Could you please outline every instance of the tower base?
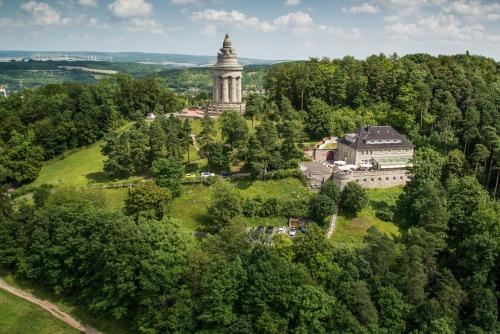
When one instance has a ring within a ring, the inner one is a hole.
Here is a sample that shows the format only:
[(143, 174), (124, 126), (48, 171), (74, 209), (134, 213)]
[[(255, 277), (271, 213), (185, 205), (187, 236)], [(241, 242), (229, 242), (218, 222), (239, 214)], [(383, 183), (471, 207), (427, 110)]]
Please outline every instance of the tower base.
[(241, 115), (245, 115), (245, 104), (244, 102), (238, 103), (228, 102), (230, 103), (224, 103), (212, 102), (206, 106), (206, 112), (211, 116), (217, 116), (221, 114), (223, 112), (228, 110), (232, 110), (237, 112)]

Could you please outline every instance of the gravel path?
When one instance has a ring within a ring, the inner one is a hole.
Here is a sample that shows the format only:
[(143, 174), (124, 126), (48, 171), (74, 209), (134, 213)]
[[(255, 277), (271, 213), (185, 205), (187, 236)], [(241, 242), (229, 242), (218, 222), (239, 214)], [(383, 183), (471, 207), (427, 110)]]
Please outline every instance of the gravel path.
[(39, 306), (50, 313), (56, 318), (64, 322), (70, 326), (84, 333), (91, 334), (103, 334), (92, 327), (81, 323), (75, 319), (70, 315), (62, 311), (54, 304), (48, 301), (39, 299), (31, 294), (11, 286), (1, 279), (0, 280), (0, 288), (12, 294), (28, 301)]

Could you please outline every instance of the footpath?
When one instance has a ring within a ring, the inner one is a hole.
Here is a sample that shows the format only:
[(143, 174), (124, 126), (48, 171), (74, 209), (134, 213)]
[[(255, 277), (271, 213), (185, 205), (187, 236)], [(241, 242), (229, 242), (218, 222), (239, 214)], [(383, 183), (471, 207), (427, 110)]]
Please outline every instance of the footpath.
[(336, 225), (338, 213), (338, 206), (336, 206), (336, 209), (334, 214), (333, 214), (331, 219), (330, 222), (327, 234), (327, 238), (330, 239), (336, 228)]
[(14, 295), (30, 302), (37, 305), (47, 311), (51, 314), (56, 318), (62, 321), (72, 327), (84, 333), (89, 334), (103, 334), (90, 326), (81, 323), (70, 315), (62, 311), (54, 304), (48, 301), (39, 299), (31, 294), (24, 291), (18, 289), (8, 284), (0, 278), (0, 288)]

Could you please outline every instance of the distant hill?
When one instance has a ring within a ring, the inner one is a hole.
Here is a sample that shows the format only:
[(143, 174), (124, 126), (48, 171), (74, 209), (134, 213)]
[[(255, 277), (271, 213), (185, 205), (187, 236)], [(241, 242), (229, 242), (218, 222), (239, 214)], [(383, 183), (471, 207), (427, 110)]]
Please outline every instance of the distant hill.
[[(0, 52), (0, 61), (7, 61), (12, 58), (18, 60), (24, 59), (45, 60), (62, 61), (66, 60), (73, 61), (100, 61), (117, 62), (158, 64), (168, 67), (200, 67), (213, 65), (216, 61), (216, 56), (193, 55), (175, 54), (152, 53), (130, 52), (104, 52), (82, 51), (28, 51), (6, 50)], [(254, 65), (271, 64), (283, 62), (279, 60), (268, 60), (245, 58), (239, 58), (239, 62), (244, 65)]]

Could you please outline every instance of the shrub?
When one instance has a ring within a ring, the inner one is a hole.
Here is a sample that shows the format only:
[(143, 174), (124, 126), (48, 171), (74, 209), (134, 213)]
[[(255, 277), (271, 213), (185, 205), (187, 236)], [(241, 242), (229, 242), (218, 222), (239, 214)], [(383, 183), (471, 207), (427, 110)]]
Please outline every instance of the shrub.
[(323, 195), (325, 195), (329, 197), (335, 202), (339, 201), (341, 191), (337, 184), (331, 181), (324, 182), (321, 186), (319, 193)]

